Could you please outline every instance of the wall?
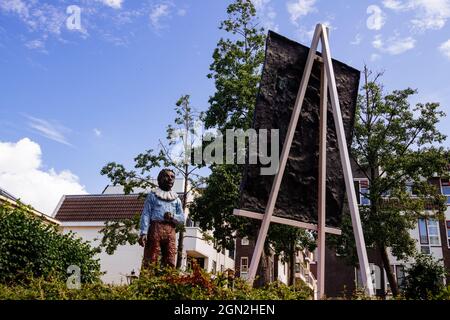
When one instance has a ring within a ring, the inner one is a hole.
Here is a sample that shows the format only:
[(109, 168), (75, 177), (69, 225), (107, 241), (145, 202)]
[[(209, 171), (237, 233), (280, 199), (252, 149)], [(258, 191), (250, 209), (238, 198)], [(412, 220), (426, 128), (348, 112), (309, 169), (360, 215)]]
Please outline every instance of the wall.
[[(117, 251), (112, 256), (103, 251), (97, 256), (99, 257), (101, 266), (101, 271), (106, 271), (106, 274), (102, 276), (102, 281), (106, 283), (115, 284), (126, 284), (127, 282), (126, 275), (131, 273), (134, 270), (138, 276), (143, 255), (143, 248), (136, 244), (133, 246), (127, 245), (118, 247)], [(101, 236), (99, 232), (102, 227), (85, 226), (75, 227), (63, 227), (63, 234), (72, 231), (85, 240), (90, 241), (93, 246), (98, 246), (100, 242)]]
[[(143, 248), (137, 244), (132, 246), (130, 245), (119, 246), (113, 255), (109, 255), (103, 251), (98, 255), (101, 266), (101, 271), (106, 271), (106, 274), (102, 276), (102, 281), (106, 283), (115, 284), (126, 284), (127, 280), (126, 275), (130, 275), (133, 270), (139, 276), (143, 254)], [(202, 239), (202, 236), (199, 228), (191, 227), (186, 228), (184, 247), (183, 267), (186, 266), (186, 251), (205, 258), (205, 269), (211, 273), (213, 260), (217, 262), (217, 270), (219, 271), (222, 264), (225, 270), (229, 268), (234, 270), (234, 260), (228, 257), (228, 250), (225, 255), (219, 253), (210, 245)], [(103, 222), (95, 223), (87, 223), (81, 226), (79, 222), (69, 223), (65, 222), (63, 225), (63, 233), (73, 232), (86, 241), (90, 241), (93, 246), (98, 246), (102, 235), (99, 232), (103, 226)]]

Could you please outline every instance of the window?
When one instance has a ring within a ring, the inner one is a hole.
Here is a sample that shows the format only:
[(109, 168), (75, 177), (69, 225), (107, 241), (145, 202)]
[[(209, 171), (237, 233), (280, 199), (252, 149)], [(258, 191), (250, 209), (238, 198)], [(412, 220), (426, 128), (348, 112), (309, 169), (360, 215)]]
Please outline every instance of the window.
[[(373, 285), (375, 289), (380, 289), (381, 287), (381, 280), (380, 271), (381, 271), (380, 267), (373, 263), (369, 263), (371, 278)], [(362, 288), (364, 287), (364, 283), (362, 281), (362, 276), (359, 268), (355, 268), (355, 286), (358, 288)]]
[(415, 187), (413, 182), (407, 182), (406, 185), (406, 191), (409, 195), (413, 197), (416, 196), (417, 196), (417, 188)]
[(229, 258), (234, 259), (234, 256), (235, 252), (234, 248), (230, 250), (229, 249), (228, 254)]
[(421, 253), (430, 255), (431, 253), (430, 247), (428, 246), (421, 246)]
[(244, 246), (249, 245), (249, 239), (246, 237), (245, 237), (241, 239), (241, 245)]
[[(405, 275), (404, 266), (402, 265), (391, 265), (391, 269), (396, 280), (398, 288), (401, 290), (404, 288), (405, 282)], [(386, 273), (384, 273), (385, 281), (385, 286), (388, 291), (392, 290), (391, 289), (389, 282), (387, 279), (387, 277)]]
[(211, 273), (215, 274), (217, 270), (217, 265), (216, 261), (213, 260), (212, 263), (212, 269)]
[(450, 205), (450, 183), (449, 179), (443, 179), (441, 180), (442, 194), (447, 196), (447, 205)]
[(427, 224), (425, 219), (419, 219), (419, 227), (420, 243), (421, 245), (425, 244), (429, 244), (427, 226)]
[(428, 229), (429, 239), (430, 245), (438, 245), (440, 244), (439, 239), (439, 230), (438, 221), (434, 219), (431, 219), (427, 220), (428, 225)]
[(369, 184), (368, 180), (356, 180), (358, 181), (354, 181), (356, 195), (358, 204), (363, 205), (370, 205), (370, 199), (368, 198), (369, 188)]
[(240, 269), (241, 273), (247, 273), (248, 271), (248, 257), (241, 257)]
[(450, 249), (450, 220), (448, 221), (446, 221), (447, 233), (448, 246)]
[(419, 229), (419, 233), (421, 249), (421, 252), (425, 254), (430, 254), (431, 250), (430, 251), (430, 246), (440, 246), (439, 234), (439, 230), (438, 221), (435, 219), (419, 219), (418, 223)]
[(220, 272), (223, 273), (224, 271), (224, 265), (221, 264), (220, 268)]
[(199, 227), (199, 222), (196, 222), (191, 219), (188, 217), (186, 221), (186, 227)]

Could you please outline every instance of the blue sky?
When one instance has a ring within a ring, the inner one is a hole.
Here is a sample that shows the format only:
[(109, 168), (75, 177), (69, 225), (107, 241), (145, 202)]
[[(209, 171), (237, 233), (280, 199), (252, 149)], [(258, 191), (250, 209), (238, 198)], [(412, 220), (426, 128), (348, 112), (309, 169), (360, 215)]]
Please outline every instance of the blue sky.
[[(226, 8), (230, 1), (189, 0), (183, 1), (89, 0), (39, 1), (35, 0), (0, 0), (0, 186), (49, 214), (63, 193), (100, 193), (109, 181), (98, 173), (110, 160), (132, 166), (134, 156), (147, 149), (157, 147), (158, 139), (165, 138), (165, 128), (175, 118), (174, 103), (183, 94), (190, 94), (193, 106), (205, 111), (209, 97), (214, 91), (213, 81), (206, 78), (216, 43), (223, 34), (217, 27), (226, 16)], [(262, 25), (309, 46), (315, 23), (327, 23), (331, 29), (331, 49), (334, 57), (359, 69), (366, 63), (374, 71), (385, 70), (383, 80), (386, 90), (401, 89), (408, 87), (418, 88), (419, 92), (410, 102), (440, 102), (443, 109), (450, 115), (450, 0), (333, 0), (254, 0)], [(449, 136), (445, 118), (439, 128)], [(80, 9), (79, 20), (73, 19), (76, 8)]]

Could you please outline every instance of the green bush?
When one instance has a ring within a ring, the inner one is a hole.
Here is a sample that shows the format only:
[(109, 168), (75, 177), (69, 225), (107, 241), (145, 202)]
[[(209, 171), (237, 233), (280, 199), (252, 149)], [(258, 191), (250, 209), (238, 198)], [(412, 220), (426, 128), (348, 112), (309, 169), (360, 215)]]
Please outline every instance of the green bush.
[(414, 263), (410, 268), (406, 269), (406, 273), (404, 289), (404, 294), (407, 299), (428, 299), (433, 296), (438, 295), (444, 288), (444, 284), (443, 280), (446, 274), (446, 270), (439, 262), (434, 260), (430, 255), (420, 254), (416, 258)]
[(96, 283), (87, 283), (82, 285), (80, 289), (68, 289), (65, 282), (58, 278), (31, 278), (26, 285), (22, 284), (10, 285), (0, 284), (0, 300), (20, 300), (24, 299), (57, 300), (166, 300), (286, 300), (293, 299), (300, 300), (311, 299), (312, 293), (309, 289), (303, 286), (294, 289), (278, 282), (271, 284), (265, 288), (254, 289), (241, 279), (235, 279), (233, 285), (227, 282), (226, 278), (220, 274), (213, 279), (210, 274), (196, 267), (191, 273), (185, 273), (172, 269), (159, 270), (161, 269), (154, 267), (144, 273), (130, 285), (115, 286)]
[(57, 231), (56, 226), (45, 223), (43, 219), (33, 214), (30, 207), (20, 205), (16, 208), (6, 204), (0, 204), (0, 283), (14, 283), (28, 280), (35, 277), (46, 279), (50, 278), (67, 279), (67, 269), (71, 264), (80, 267), (82, 283), (91, 283), (99, 280), (100, 272), (100, 262), (94, 258), (98, 251), (85, 242), (78, 238), (72, 233), (64, 235)]
[(428, 297), (432, 300), (450, 300), (450, 285), (441, 290), (438, 294)]

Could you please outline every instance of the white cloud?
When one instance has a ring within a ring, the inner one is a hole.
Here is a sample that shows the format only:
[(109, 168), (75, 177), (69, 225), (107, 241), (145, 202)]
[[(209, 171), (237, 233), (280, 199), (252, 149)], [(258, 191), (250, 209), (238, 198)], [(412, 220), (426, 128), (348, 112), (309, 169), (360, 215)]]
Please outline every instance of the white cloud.
[(178, 9), (177, 14), (179, 16), (185, 16), (187, 14), (187, 10), (185, 9)]
[(24, 17), (28, 17), (29, 15), (29, 10), (27, 4), (25, 3), (21, 0), (0, 0), (0, 8), (2, 11), (14, 13)]
[(368, 29), (373, 30), (381, 30), (381, 29), (384, 25), (386, 21), (386, 16), (379, 6), (375, 5), (371, 5), (367, 8), (366, 12), (370, 15), (367, 20), (366, 24)]
[(450, 38), (449, 40), (443, 43), (439, 46), (439, 51), (446, 56), (446, 57), (450, 59)]
[(287, 3), (287, 8), (288, 12), (290, 15), (290, 19), (293, 24), (297, 26), (298, 26), (298, 22), (297, 22), (302, 16), (306, 16), (310, 13), (317, 11), (318, 10), (314, 7), (316, 0), (298, 0), (295, 2), (291, 2)]
[(27, 124), (38, 133), (43, 136), (57, 142), (67, 145), (72, 146), (68, 141), (66, 137), (65, 138), (65, 134), (71, 130), (57, 123), (53, 122), (53, 123), (46, 120), (37, 118), (30, 116), (25, 116), (31, 121)]
[(35, 40), (29, 41), (25, 43), (25, 46), (29, 49), (44, 50), (45, 52), (45, 45), (44, 41), (40, 40), (41, 39), (37, 39)]
[[(312, 25), (311, 28), (299, 27), (296, 31), (296, 35), (299, 39), (300, 41), (305, 43), (309, 45), (314, 35), (316, 25)], [(325, 22), (320, 22), (331, 31), (338, 29), (334, 27), (333, 27), (330, 21), (323, 21)]]
[(68, 170), (64, 170), (58, 173), (53, 169), (45, 171), (41, 168), (42, 164), (42, 152), (40, 146), (28, 138), (24, 138), (16, 143), (0, 142), (0, 186), (15, 196), (19, 198), (25, 203), (31, 205), (40, 211), (48, 215), (52, 214), (61, 197), (66, 194), (87, 194), (84, 186), (80, 185), (78, 177)]
[(257, 11), (260, 10), (261, 10), (271, 1), (269, 0), (252, 0), (252, 2), (254, 6)]
[(161, 26), (160, 22), (161, 18), (168, 17), (170, 14), (171, 6), (167, 3), (163, 3), (161, 4), (155, 5), (152, 9), (149, 16), (151, 25), (156, 29), (161, 29), (162, 26)]
[(357, 45), (361, 44), (363, 37), (361, 34), (357, 34), (354, 39), (354, 40), (349, 43), (353, 45)]
[(374, 62), (380, 59), (382, 57), (378, 54), (374, 53), (375, 54), (371, 54), (370, 59), (371, 62)]
[(93, 130), (95, 135), (98, 137), (99, 137), (103, 134), (102, 133), (99, 129), (95, 128)]
[(386, 8), (397, 11), (402, 10), (403, 10), (407, 7), (406, 6), (402, 1), (396, 0), (383, 0), (383, 4)]
[(450, 0), (411, 0), (412, 6), (418, 10), (417, 14), (415, 18), (411, 20), (414, 27), (420, 31), (424, 31), (428, 29), (436, 30), (441, 29), (445, 26), (446, 22), (450, 17)]
[(383, 53), (387, 53), (391, 55), (397, 55), (405, 52), (414, 48), (417, 41), (412, 37), (400, 38), (396, 36), (390, 38), (386, 41), (383, 40), (381, 35), (376, 35), (372, 43), (373, 47)]
[(62, 30), (65, 26), (67, 18), (65, 10), (48, 3), (40, 3), (36, 1), (8, 0), (0, 0), (0, 13), (16, 15), (26, 26), (30, 32), (38, 33), (40, 38), (41, 43), (34, 41), (26, 42), (25, 45), (27, 48), (36, 49), (44, 47), (44, 41), (50, 34), (60, 39), (60, 37)]
[[(301, 41), (305, 43), (310, 42), (311, 42), (312, 39), (314, 34), (315, 28), (315, 26), (313, 26), (313, 27), (309, 29), (304, 27), (300, 27), (297, 31), (296, 30), (297, 36), (300, 40)], [(309, 46), (309, 43), (308, 44)]]
[(405, 1), (395, 0), (384, 0), (383, 3), (386, 8), (399, 12), (404, 11), (415, 11), (415, 16), (410, 21), (413, 29), (422, 32), (428, 30), (438, 30), (443, 28), (450, 17), (450, 0), (409, 0)]
[(105, 5), (115, 9), (120, 9), (122, 6), (123, 0), (101, 0), (104, 5), (105, 3)]

